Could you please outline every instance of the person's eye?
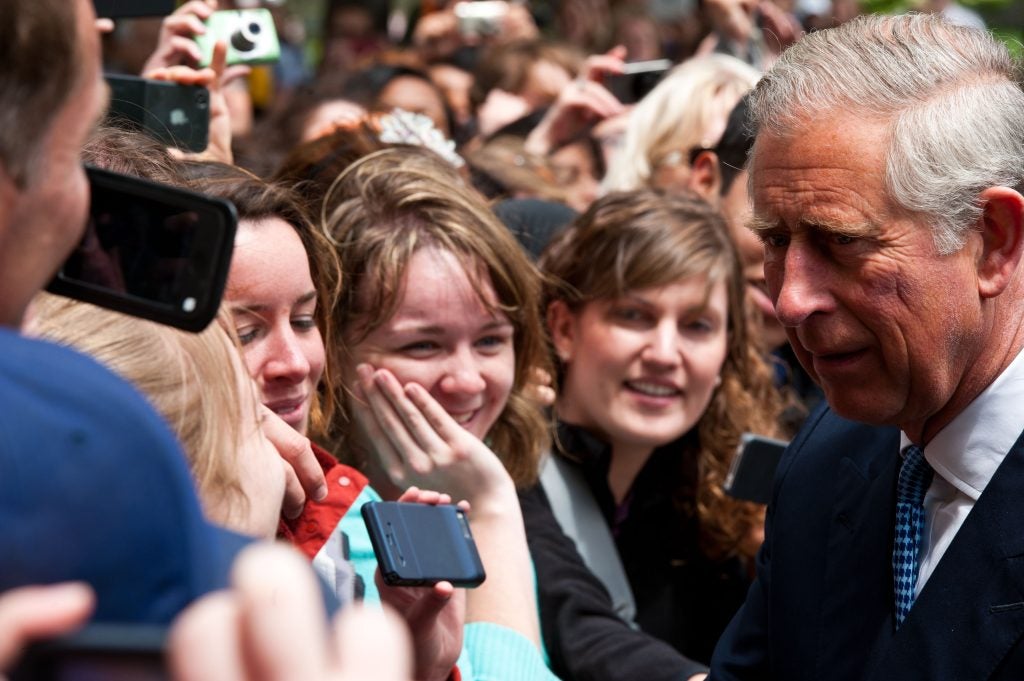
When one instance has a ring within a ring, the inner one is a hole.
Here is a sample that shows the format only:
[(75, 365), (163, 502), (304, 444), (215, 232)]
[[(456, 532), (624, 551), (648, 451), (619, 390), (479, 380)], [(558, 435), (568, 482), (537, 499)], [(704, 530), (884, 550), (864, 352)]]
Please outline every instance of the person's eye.
[(623, 322), (630, 323), (639, 323), (647, 320), (647, 314), (642, 309), (635, 307), (621, 307), (614, 310), (613, 314), (615, 318)]
[(857, 237), (852, 236), (844, 234), (835, 234), (832, 239), (833, 243), (839, 246), (843, 246), (852, 244), (858, 241)]
[(501, 348), (511, 341), (511, 337), (509, 336), (497, 334), (492, 334), (480, 338), (476, 342), (477, 347), (485, 350), (496, 350)]
[(297, 317), (291, 319), (291, 324), (294, 329), (304, 332), (307, 331), (311, 331), (317, 328), (315, 320), (313, 316), (310, 315)]
[(237, 336), (241, 345), (245, 346), (254, 341), (259, 337), (259, 327), (254, 325), (250, 326), (243, 326), (236, 329)]
[(686, 322), (685, 327), (688, 331), (703, 335), (712, 333), (715, 329), (715, 325), (710, 320), (703, 318), (698, 318)]
[(435, 341), (419, 340), (402, 345), (400, 349), (402, 353), (414, 356), (421, 356), (431, 354), (438, 350), (440, 346)]
[(788, 245), (789, 241), (788, 235), (780, 233), (768, 232), (760, 232), (756, 234), (764, 246), (771, 248), (783, 248)]

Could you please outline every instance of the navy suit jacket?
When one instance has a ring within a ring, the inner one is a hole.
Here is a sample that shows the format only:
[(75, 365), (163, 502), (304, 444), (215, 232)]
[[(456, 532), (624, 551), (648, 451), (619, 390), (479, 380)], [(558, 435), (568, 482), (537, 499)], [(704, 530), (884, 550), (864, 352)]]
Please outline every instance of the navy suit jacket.
[(874, 681), (1024, 679), (1024, 451), (1022, 438), (1015, 443), (937, 566), (898, 632), (895, 628), (891, 560), (896, 485), (899, 463), (899, 430), (852, 423), (824, 408), (812, 415), (781, 461), (768, 514), (765, 543), (758, 557), (758, 574), (745, 602), (721, 638), (711, 664), (714, 681), (767, 679), (820, 681), (870, 680)]

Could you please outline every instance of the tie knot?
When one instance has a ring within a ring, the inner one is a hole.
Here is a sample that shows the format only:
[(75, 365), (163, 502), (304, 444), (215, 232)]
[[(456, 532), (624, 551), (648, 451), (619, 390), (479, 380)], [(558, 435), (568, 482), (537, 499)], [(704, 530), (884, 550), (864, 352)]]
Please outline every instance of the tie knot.
[(906, 448), (899, 476), (897, 492), (897, 501), (920, 506), (933, 477), (933, 470), (924, 457), (922, 449), (914, 445)]

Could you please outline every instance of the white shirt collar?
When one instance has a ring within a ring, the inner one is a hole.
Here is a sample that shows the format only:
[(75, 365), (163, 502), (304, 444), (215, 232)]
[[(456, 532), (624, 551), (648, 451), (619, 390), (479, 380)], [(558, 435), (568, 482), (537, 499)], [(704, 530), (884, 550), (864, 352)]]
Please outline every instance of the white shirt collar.
[[(977, 501), (1006, 455), (1022, 432), (1021, 406), (1024, 402), (1024, 352), (1023, 350), (997, 378), (927, 444), (924, 457), (940, 476), (972, 500)], [(901, 433), (901, 451), (912, 443), (905, 433)]]

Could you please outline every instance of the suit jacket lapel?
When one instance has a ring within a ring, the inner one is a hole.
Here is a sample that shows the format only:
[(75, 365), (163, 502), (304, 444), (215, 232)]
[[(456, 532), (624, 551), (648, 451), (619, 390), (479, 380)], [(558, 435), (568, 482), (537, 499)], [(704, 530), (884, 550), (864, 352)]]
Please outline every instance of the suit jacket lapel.
[(1024, 631), (1024, 511), (1021, 501), (1024, 490), (1024, 439), (1023, 435), (1008, 454), (943, 556), (877, 668), (876, 679), (984, 679), (990, 676)]
[(822, 605), (817, 669), (822, 678), (861, 678), (864, 669), (870, 669), (877, 650), (882, 649), (892, 635), (892, 582), (890, 561), (894, 510), (894, 489), (899, 466), (899, 433), (894, 429), (873, 429), (873, 443), (857, 442), (857, 452), (842, 459), (839, 465), (829, 538)]

